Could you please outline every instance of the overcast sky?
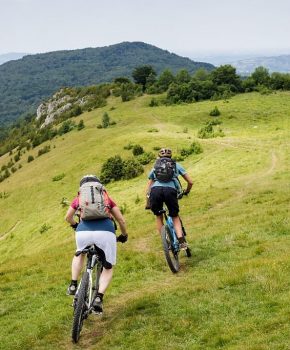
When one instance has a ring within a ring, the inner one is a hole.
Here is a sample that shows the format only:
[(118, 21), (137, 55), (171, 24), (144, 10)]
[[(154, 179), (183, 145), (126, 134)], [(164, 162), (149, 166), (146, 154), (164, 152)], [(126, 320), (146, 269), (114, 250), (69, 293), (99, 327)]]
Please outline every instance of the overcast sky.
[(59, 50), (106, 46), (124, 41), (142, 41), (181, 55), (196, 57), (208, 54), (249, 53), (269, 53), (273, 54), (290, 53), (290, 0), (146, 0), (4, 0), (0, 0), (0, 54), (15, 52), (38, 53)]

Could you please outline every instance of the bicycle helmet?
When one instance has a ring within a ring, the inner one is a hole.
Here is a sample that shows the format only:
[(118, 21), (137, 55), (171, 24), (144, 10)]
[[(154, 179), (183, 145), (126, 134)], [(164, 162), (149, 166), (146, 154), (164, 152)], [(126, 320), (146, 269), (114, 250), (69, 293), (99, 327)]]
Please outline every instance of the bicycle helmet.
[(159, 157), (166, 157), (170, 158), (172, 157), (172, 153), (171, 149), (167, 148), (164, 148), (160, 149), (160, 150), (158, 154)]
[(80, 188), (84, 183), (89, 182), (97, 182), (101, 183), (100, 182), (99, 178), (95, 175), (85, 175), (80, 181)]

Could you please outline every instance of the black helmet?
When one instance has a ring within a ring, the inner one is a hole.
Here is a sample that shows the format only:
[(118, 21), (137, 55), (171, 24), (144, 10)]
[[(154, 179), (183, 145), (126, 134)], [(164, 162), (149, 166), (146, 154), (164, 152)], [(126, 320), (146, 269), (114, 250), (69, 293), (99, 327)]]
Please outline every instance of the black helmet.
[(160, 150), (158, 154), (159, 157), (166, 157), (170, 158), (172, 157), (172, 153), (171, 149), (167, 148), (164, 148), (160, 149)]
[(89, 182), (97, 182), (101, 183), (100, 182), (99, 178), (95, 175), (85, 175), (85, 177), (84, 175), (80, 181), (80, 188), (84, 183)]

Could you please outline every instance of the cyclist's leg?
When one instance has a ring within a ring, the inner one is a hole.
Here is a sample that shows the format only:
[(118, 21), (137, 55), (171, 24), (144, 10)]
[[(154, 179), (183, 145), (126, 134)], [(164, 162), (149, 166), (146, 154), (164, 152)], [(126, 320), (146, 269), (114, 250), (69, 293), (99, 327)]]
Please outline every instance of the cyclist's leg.
[(103, 268), (103, 270), (100, 277), (99, 284), (99, 288), (98, 292), (104, 294), (110, 283), (112, 279), (113, 275), (113, 267), (110, 269)]
[(85, 255), (81, 254), (78, 256), (74, 256), (72, 262), (72, 280), (78, 280), (78, 278), (83, 267), (83, 266), (85, 259)]
[(164, 190), (165, 203), (169, 211), (169, 216), (173, 217), (172, 218), (175, 231), (178, 238), (182, 238), (183, 236), (181, 223), (178, 215), (179, 211), (179, 206), (177, 197), (177, 193), (175, 189), (169, 187), (165, 187)]
[(163, 221), (163, 215), (158, 215), (161, 210), (163, 209), (164, 197), (163, 192), (163, 188), (158, 186), (151, 188), (150, 199), (150, 206), (153, 213), (156, 217), (156, 223), (158, 232), (162, 233), (161, 232), (161, 229), (164, 224)]

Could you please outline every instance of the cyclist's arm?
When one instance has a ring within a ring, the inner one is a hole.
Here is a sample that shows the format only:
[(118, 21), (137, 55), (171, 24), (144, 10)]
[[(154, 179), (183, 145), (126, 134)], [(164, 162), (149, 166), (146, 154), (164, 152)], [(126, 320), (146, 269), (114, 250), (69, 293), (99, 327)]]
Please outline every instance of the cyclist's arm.
[(66, 214), (65, 219), (66, 221), (72, 225), (75, 225), (76, 223), (76, 221), (74, 219), (74, 215), (76, 211), (75, 209), (70, 206)]
[(111, 209), (111, 213), (118, 223), (120, 227), (122, 235), (126, 236), (128, 235), (127, 233), (125, 220), (120, 210), (117, 206), (115, 206)]
[(147, 184), (146, 191), (146, 196), (149, 192), (150, 193), (151, 188), (154, 182), (154, 180), (150, 179), (149, 180)]
[(187, 187), (185, 191), (187, 193), (189, 193), (193, 185), (193, 182), (189, 175), (186, 173), (182, 175), (182, 176), (187, 183)]

